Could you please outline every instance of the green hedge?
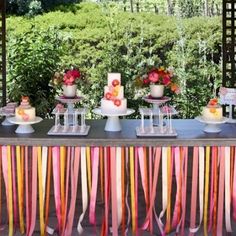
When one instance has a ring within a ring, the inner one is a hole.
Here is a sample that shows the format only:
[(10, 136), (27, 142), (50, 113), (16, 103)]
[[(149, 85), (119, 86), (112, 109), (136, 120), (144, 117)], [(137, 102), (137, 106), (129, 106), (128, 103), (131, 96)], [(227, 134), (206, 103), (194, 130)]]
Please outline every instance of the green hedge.
[[(148, 106), (142, 100), (142, 96), (148, 92), (137, 90), (133, 87), (133, 82), (137, 75), (143, 73), (148, 65), (158, 65), (173, 66), (178, 76), (182, 89), (182, 94), (172, 99), (180, 113), (179, 117), (186, 118), (192, 118), (199, 114), (201, 106), (205, 105), (210, 97), (214, 96), (215, 91), (221, 81), (221, 17), (210, 18), (198, 17), (183, 20), (178, 18), (158, 15), (150, 13), (137, 13), (119, 12), (116, 7), (102, 8), (95, 4), (82, 3), (76, 5), (76, 11), (70, 12), (59, 11), (52, 12), (29, 19), (22, 17), (11, 17), (7, 19), (8, 41), (10, 42), (26, 32), (30, 34), (32, 25), (40, 30), (49, 31), (51, 27), (55, 27), (62, 40), (63, 51), (60, 64), (62, 68), (71, 64), (78, 65), (85, 74), (88, 82), (80, 88), (85, 97), (83, 105), (93, 108), (98, 106), (103, 93), (103, 87), (107, 82), (107, 73), (117, 71), (122, 74), (122, 82), (125, 86), (125, 95), (128, 99), (128, 106), (136, 109), (140, 106)], [(9, 54), (13, 53), (14, 48), (8, 46)], [(11, 80), (16, 79), (9, 74)]]

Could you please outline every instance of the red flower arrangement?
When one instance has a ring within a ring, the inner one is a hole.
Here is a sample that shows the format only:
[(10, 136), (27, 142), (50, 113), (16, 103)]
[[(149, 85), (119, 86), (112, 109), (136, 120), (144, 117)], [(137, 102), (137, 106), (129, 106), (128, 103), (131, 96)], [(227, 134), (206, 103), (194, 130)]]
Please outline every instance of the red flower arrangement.
[(75, 84), (78, 79), (79, 79), (81, 75), (79, 70), (75, 69), (73, 69), (66, 71), (66, 73), (64, 74), (63, 81), (64, 85), (71, 85)]
[(163, 85), (170, 88), (172, 92), (178, 94), (180, 91), (179, 87), (175, 81), (176, 79), (176, 77), (175, 77), (172, 69), (166, 69), (163, 67), (159, 67), (161, 68), (153, 68), (144, 75), (137, 78), (135, 82), (136, 86), (139, 87), (147, 87), (150, 85), (154, 84), (159, 85)]
[(53, 76), (51, 84), (53, 85), (51, 86), (55, 86), (61, 89), (62, 85), (73, 85), (80, 81), (81, 79), (81, 72), (77, 69), (73, 68), (68, 70), (64, 70), (66, 71), (64, 73), (60, 72), (55, 72), (54, 76)]

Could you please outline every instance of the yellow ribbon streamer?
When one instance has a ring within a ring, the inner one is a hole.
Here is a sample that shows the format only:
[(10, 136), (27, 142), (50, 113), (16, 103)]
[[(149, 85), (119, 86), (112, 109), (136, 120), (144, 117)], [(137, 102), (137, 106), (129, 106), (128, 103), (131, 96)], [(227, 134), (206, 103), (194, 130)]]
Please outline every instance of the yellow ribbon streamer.
[(12, 175), (11, 158), (11, 147), (9, 144), (7, 147), (7, 158), (8, 174), (8, 184), (9, 190), (8, 188), (9, 194), (8, 192), (9, 200), (9, 207), (8, 205), (9, 213), (9, 236), (13, 236), (13, 198), (12, 181)]
[(45, 231), (44, 216), (44, 208), (43, 195), (43, 191), (42, 174), (42, 151), (41, 147), (39, 147), (37, 148), (38, 156), (38, 178), (39, 196), (39, 206), (40, 224), (40, 235), (43, 236), (45, 235)]
[(206, 158), (205, 175), (205, 188), (204, 205), (204, 236), (207, 236), (208, 234), (207, 229), (207, 225), (208, 209), (208, 202), (209, 186), (209, 174), (210, 158), (210, 148), (208, 145), (206, 148)]
[(87, 168), (88, 184), (89, 196), (91, 192), (91, 162), (90, 151), (90, 147), (86, 147), (86, 152)]
[(134, 177), (135, 179), (134, 174), (134, 147), (130, 147), (129, 149), (130, 153), (130, 178), (131, 194), (131, 209), (132, 225), (132, 230), (135, 235), (136, 229), (136, 220), (134, 219), (136, 219), (135, 215), (136, 217), (135, 200), (135, 194)]
[(22, 184), (22, 176), (21, 157), (21, 153), (20, 146), (16, 146), (16, 153), (17, 171), (17, 176), (18, 194), (18, 199), (19, 203), (18, 205), (19, 209), (19, 213), (20, 229), (21, 234), (24, 234), (24, 227), (23, 204), (23, 196), (22, 189), (23, 191)]
[(61, 205), (62, 221), (62, 225), (64, 225), (65, 217), (65, 170), (66, 154), (66, 147), (62, 146), (61, 148), (60, 146), (60, 179), (61, 195)]

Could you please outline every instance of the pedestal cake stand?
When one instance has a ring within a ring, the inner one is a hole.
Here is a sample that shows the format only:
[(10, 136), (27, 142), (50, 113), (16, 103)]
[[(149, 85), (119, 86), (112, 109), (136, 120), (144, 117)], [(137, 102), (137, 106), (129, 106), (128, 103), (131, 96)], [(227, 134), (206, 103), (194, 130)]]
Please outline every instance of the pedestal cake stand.
[(15, 131), (15, 133), (23, 134), (32, 133), (34, 132), (34, 130), (32, 126), (30, 125), (35, 124), (41, 122), (43, 119), (40, 117), (36, 117), (34, 121), (20, 121), (18, 120), (14, 117), (10, 117), (9, 116), (8, 121), (13, 124), (17, 124), (19, 125)]
[(204, 131), (204, 132), (209, 133), (217, 133), (221, 132), (220, 125), (225, 123), (229, 120), (227, 118), (223, 117), (222, 120), (218, 121), (209, 121), (205, 120), (202, 116), (197, 116), (199, 117), (194, 118), (200, 122), (205, 124)]
[[(74, 98), (69, 98), (62, 96), (58, 96), (60, 97), (56, 97), (56, 101), (57, 100), (64, 104), (67, 104), (68, 113), (71, 114), (73, 114), (74, 110), (74, 104), (79, 102), (84, 98), (82, 97), (78, 97), (78, 96)], [(73, 115), (69, 115), (69, 124), (73, 124)]]
[(115, 114), (109, 113), (102, 113), (101, 108), (97, 108), (92, 111), (95, 113), (95, 114), (103, 116), (107, 116), (108, 118), (106, 122), (105, 129), (103, 130), (113, 132), (121, 131), (122, 129), (119, 118), (119, 116), (126, 116), (130, 115), (135, 112), (133, 109), (126, 109), (128, 110), (124, 113)]
[[(171, 98), (166, 96), (159, 98), (154, 98), (149, 95), (144, 97), (143, 96), (143, 100), (149, 103), (153, 104), (153, 111), (155, 114), (159, 114), (160, 106), (165, 103), (169, 101), (170, 101)], [(153, 125), (158, 126), (159, 124), (159, 119), (158, 115), (154, 115), (153, 120)]]

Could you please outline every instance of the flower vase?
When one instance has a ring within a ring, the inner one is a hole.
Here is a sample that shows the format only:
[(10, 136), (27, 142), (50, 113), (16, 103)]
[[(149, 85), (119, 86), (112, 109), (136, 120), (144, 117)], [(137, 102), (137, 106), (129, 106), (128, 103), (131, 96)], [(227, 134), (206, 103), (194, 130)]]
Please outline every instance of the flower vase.
[(163, 97), (164, 93), (164, 85), (157, 85), (153, 84), (155, 85), (150, 85), (150, 95), (154, 98), (159, 98)]
[(70, 98), (74, 98), (76, 95), (77, 85), (63, 85), (63, 93), (64, 97)]

